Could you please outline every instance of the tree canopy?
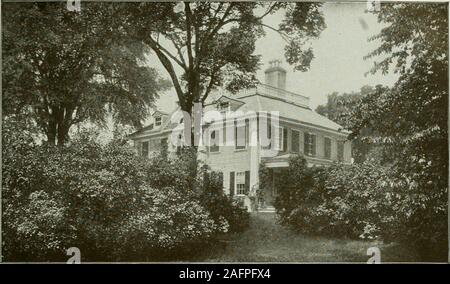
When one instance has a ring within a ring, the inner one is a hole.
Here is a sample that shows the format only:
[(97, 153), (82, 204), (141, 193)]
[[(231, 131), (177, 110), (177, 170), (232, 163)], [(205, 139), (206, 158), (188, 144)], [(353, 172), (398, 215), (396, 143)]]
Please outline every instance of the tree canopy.
[[(316, 108), (316, 112), (324, 116), (337, 123), (346, 129), (350, 129), (353, 125), (349, 123), (348, 116), (355, 108), (359, 106), (359, 102), (365, 97), (374, 92), (383, 92), (387, 90), (387, 88), (380, 85), (375, 86), (377, 87), (367, 86), (363, 86), (358, 92), (342, 93), (334, 92), (328, 95), (326, 104), (320, 105)], [(374, 146), (377, 144), (365, 138), (372, 137), (376, 134), (374, 130), (368, 127), (364, 127), (359, 130), (358, 134), (354, 137), (349, 137), (352, 141), (352, 156), (357, 164), (363, 162), (369, 158), (376, 157), (378, 161), (383, 162), (389, 161), (391, 159), (383, 159), (383, 155), (381, 156), (383, 148)]]
[(133, 40), (120, 28), (121, 22), (113, 5), (105, 3), (83, 3), (81, 13), (68, 11), (65, 3), (7, 3), (2, 6), (3, 28), (3, 115), (24, 114), (35, 121), (45, 135), (50, 144), (64, 144), (68, 137), (68, 132), (71, 126), (88, 120), (102, 124), (110, 111), (117, 122), (138, 126), (148, 113), (148, 108), (161, 91), (169, 86), (169, 82), (159, 77), (154, 69), (150, 68), (145, 64), (145, 45), (138, 41)]
[[(447, 243), (448, 167), (448, 12), (446, 3), (383, 3), (377, 15), (379, 21), (386, 24), (379, 34), (371, 38), (381, 40), (381, 45), (366, 58), (378, 58), (381, 54), (382, 60), (375, 63), (372, 72), (387, 72), (391, 68), (401, 76), (392, 88), (382, 88), (363, 97), (347, 114), (345, 123), (357, 138), (368, 139), (390, 150), (390, 158), (393, 163), (391, 170), (406, 185), (396, 192), (403, 202), (396, 210), (405, 214), (405, 225), (404, 236), (415, 236), (415, 242), (421, 242), (430, 246), (440, 244), (440, 253), (447, 251), (442, 249)], [(365, 135), (360, 131), (368, 127), (375, 132), (370, 135)]]
[[(309, 39), (318, 37), (325, 25), (320, 8), (321, 4), (315, 3), (257, 2), (205, 2), (163, 3), (145, 3), (123, 4), (123, 13), (121, 17), (124, 21), (128, 31), (148, 45), (169, 74), (176, 92), (181, 109), (191, 114), (193, 102), (204, 102), (213, 89), (220, 87), (233, 91), (251, 86), (256, 83), (255, 73), (259, 66), (260, 58), (254, 54), (256, 40), (264, 36), (265, 28), (277, 31), (286, 40), (285, 56), (288, 63), (294, 65), (295, 70), (306, 71), (313, 57), (312, 50), (307, 44)], [(285, 11), (285, 17), (278, 27), (269, 26), (262, 20), (279, 11)], [(181, 75), (177, 75), (177, 70), (181, 70)]]
[(368, 94), (360, 102), (347, 116), (347, 123), (356, 135), (360, 134), (360, 130), (365, 127), (369, 127), (377, 131), (379, 137), (371, 137), (376, 142), (403, 148), (403, 152), (397, 152), (397, 158), (413, 157), (425, 159), (440, 167), (439, 172), (447, 174), (448, 133), (447, 129), (448, 109), (448, 57), (447, 52), (448, 46), (447, 37), (448, 33), (447, 6), (439, 4), (383, 4), (378, 15), (378, 20), (387, 24), (380, 34), (372, 38), (381, 40), (382, 44), (367, 57), (375, 58), (379, 55), (384, 55), (384, 60), (375, 63), (372, 72), (387, 72), (391, 66), (401, 75), (393, 87)]

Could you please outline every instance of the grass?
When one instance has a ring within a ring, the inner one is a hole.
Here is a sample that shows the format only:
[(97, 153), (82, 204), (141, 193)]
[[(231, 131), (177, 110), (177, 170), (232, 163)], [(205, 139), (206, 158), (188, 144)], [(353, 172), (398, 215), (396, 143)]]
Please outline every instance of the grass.
[(251, 215), (251, 221), (250, 228), (242, 233), (232, 235), (218, 245), (207, 249), (192, 261), (213, 262), (365, 262), (370, 258), (366, 254), (367, 248), (375, 246), (381, 250), (381, 262), (407, 262), (418, 261), (418, 256), (413, 252), (401, 246), (394, 244), (386, 244), (376, 241), (351, 240), (321, 237), (306, 236), (298, 233), (278, 224), (277, 225), (275, 213), (257, 213)]

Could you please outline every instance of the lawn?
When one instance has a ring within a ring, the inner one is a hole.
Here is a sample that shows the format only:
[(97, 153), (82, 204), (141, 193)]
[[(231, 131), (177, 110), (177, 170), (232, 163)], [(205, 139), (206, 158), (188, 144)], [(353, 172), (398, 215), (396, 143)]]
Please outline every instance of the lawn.
[(219, 245), (213, 247), (208, 249), (193, 261), (212, 262), (365, 262), (370, 258), (365, 254), (369, 247), (377, 246), (381, 252), (381, 262), (409, 262), (418, 260), (417, 255), (405, 248), (398, 245), (392, 244), (387, 245), (376, 241), (351, 240), (321, 237), (306, 236), (293, 231), (276, 223), (276, 214), (272, 213), (256, 213), (251, 215), (251, 221), (250, 228), (246, 231), (242, 233), (230, 236)]

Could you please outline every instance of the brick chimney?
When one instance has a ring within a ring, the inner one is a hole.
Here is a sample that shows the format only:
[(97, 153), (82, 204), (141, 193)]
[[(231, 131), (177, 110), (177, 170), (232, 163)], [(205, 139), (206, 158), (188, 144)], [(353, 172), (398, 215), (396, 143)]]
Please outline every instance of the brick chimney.
[(273, 60), (268, 63), (270, 64), (269, 68), (265, 70), (265, 84), (281, 89), (285, 90), (286, 88), (286, 71), (285, 69), (281, 67), (281, 61), (279, 60)]

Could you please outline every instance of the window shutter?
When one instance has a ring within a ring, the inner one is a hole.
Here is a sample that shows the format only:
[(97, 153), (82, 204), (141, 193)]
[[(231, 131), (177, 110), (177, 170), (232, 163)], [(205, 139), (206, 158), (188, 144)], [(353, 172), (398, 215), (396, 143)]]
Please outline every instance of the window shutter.
[(236, 149), (238, 144), (237, 139), (238, 141), (237, 136), (238, 136), (237, 133), (238, 132), (237, 129), (237, 123), (235, 119), (234, 124), (234, 129), (233, 127), (234, 131), (233, 129), (234, 133), (234, 146)]
[(312, 147), (312, 156), (316, 156), (316, 135), (311, 135)]
[(234, 195), (235, 187), (234, 189), (235, 185), (235, 172), (230, 172), (230, 197), (233, 197)]
[(287, 151), (288, 135), (288, 130), (287, 128), (283, 128), (283, 146), (282, 151), (286, 152)]
[(304, 136), (304, 142), (303, 140), (304, 148), (304, 154), (307, 155), (309, 154), (308, 147), (309, 133), (306, 133), (305, 131)]
[(291, 152), (298, 153), (299, 151), (299, 132), (295, 130), (292, 130), (291, 133)]
[(260, 139), (259, 128), (260, 130), (259, 125), (259, 113), (257, 113), (256, 116), (256, 122), (257, 138), (257, 143), (259, 144)]
[(250, 171), (245, 171), (245, 193), (248, 194), (250, 190)]
[(245, 144), (246, 147), (249, 146), (250, 142), (250, 137), (249, 120), (247, 119), (245, 119), (245, 135), (246, 139)]
[(226, 130), (226, 121), (224, 118), (223, 125), (223, 146), (227, 146)]
[(266, 134), (268, 141), (269, 139), (269, 145), (265, 148), (267, 149), (271, 149), (273, 144), (272, 139), (272, 130), (271, 115), (269, 114), (267, 114), (267, 134)]

